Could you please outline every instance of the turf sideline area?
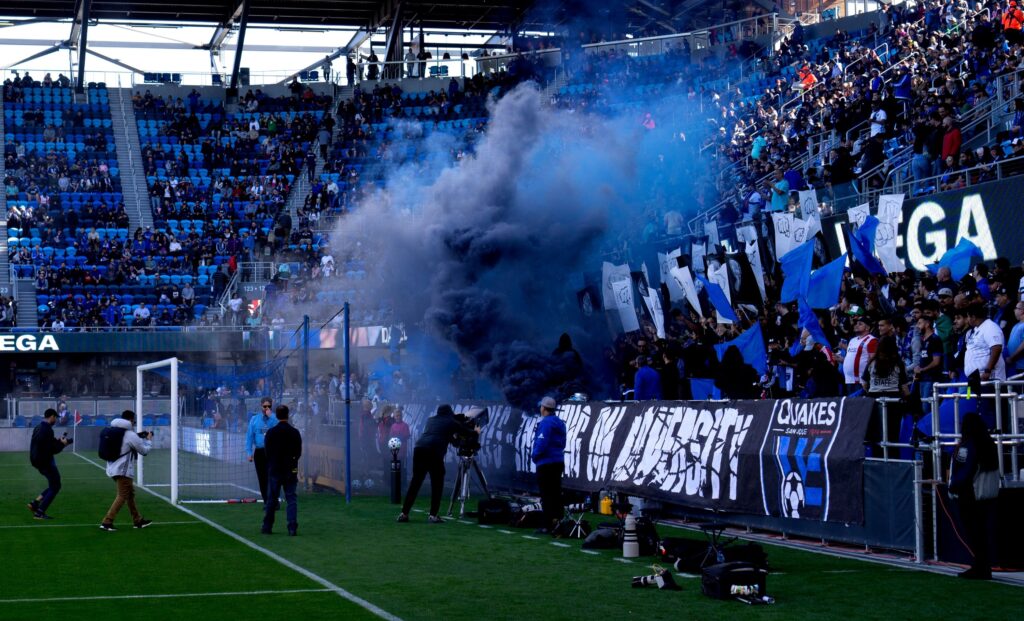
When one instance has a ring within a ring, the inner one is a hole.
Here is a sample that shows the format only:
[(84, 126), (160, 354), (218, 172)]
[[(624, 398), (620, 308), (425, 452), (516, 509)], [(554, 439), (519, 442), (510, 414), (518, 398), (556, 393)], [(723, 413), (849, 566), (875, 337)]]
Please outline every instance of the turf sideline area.
[[(321, 585), (326, 589), (380, 617), (389, 621), (401, 621), (400, 618), (334, 584), (326, 579), (313, 572), (298, 565), (215, 522), (181, 505), (174, 507), (250, 548), (263, 554), (282, 565)], [(103, 465), (79, 453), (73, 454), (100, 469), (105, 470)], [(164, 497), (144, 487), (140, 489), (160, 500), (166, 502)]]

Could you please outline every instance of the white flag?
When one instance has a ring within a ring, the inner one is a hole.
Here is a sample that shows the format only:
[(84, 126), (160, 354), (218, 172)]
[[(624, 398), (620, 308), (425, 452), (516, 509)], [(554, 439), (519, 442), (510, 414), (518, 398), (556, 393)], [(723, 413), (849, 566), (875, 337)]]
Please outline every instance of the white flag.
[(613, 310), (618, 308), (615, 293), (613, 286), (613, 281), (630, 278), (630, 270), (628, 265), (614, 265), (608, 262), (604, 262), (602, 266), (602, 286), (603, 308), (606, 310)]
[(767, 300), (764, 278), (764, 272), (759, 250), (758, 242), (755, 240), (745, 242), (745, 253), (756, 281), (763, 300)]
[(624, 279), (618, 279), (612, 282), (612, 286), (614, 293), (614, 297), (623, 327), (623, 329), (626, 333), (639, 330), (639, 323), (635, 309), (631, 277)]
[(807, 240), (822, 232), (821, 221), (821, 216), (815, 189), (808, 190), (799, 192), (799, 199), (801, 210), (802, 218), (806, 225), (806, 231), (804, 239)]
[(755, 227), (751, 225), (745, 225), (736, 228), (736, 236), (738, 241), (743, 242), (757, 241), (757, 233)]
[(646, 306), (654, 322), (658, 338), (665, 339), (665, 323), (664, 316), (660, 299), (660, 291), (649, 287), (647, 296), (643, 297)]
[[(709, 266), (708, 276), (707, 277), (708, 281), (717, 284), (722, 290), (731, 305), (731, 291), (729, 283), (728, 268), (726, 264), (720, 264)], [(718, 323), (725, 324), (733, 324), (731, 320), (722, 317), (721, 313), (718, 313)]]
[(703, 315), (699, 300), (692, 276), (689, 267), (672, 267), (670, 270), (670, 275), (677, 285), (684, 293), (686, 299), (699, 316), (703, 318)]
[(793, 242), (794, 228), (794, 214), (790, 213), (771, 213), (775, 232), (775, 251), (776, 257), (781, 257), (788, 253), (792, 248), (799, 244)]
[(702, 243), (693, 243), (691, 246), (691, 265), (694, 272), (698, 274), (705, 274), (705, 266), (706, 246)]
[(681, 249), (677, 249), (667, 254), (658, 253), (661, 282), (666, 284), (669, 294), (670, 301), (678, 301), (684, 299), (684, 293), (681, 287), (671, 274), (671, 269), (678, 265), (677, 259), (681, 254)]
[(717, 218), (711, 218), (706, 221), (705, 226), (705, 231), (707, 235), (707, 247), (714, 250), (716, 246), (720, 245), (720, 239)]
[(859, 228), (869, 214), (869, 203), (864, 203), (848, 210), (848, 221), (852, 224)]
[(896, 273), (905, 271), (906, 267), (903, 261), (897, 256), (897, 239), (899, 223), (902, 215), (903, 194), (892, 194), (879, 197), (878, 217), (879, 223), (875, 236), (876, 253), (886, 271), (890, 273)]

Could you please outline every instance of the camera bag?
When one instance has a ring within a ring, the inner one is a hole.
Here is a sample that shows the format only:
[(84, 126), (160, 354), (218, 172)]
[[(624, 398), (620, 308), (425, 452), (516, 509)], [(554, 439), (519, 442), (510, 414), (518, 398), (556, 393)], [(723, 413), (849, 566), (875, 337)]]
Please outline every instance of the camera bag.
[(755, 594), (759, 596), (766, 595), (766, 583), (767, 571), (745, 562), (728, 562), (708, 566), (703, 569), (702, 578), (702, 592), (709, 597), (716, 599), (735, 599), (732, 586), (756, 587)]
[(121, 449), (126, 429), (115, 427), (106, 427), (100, 432), (99, 439), (98, 456), (102, 459), (108, 462), (112, 462), (116, 461), (122, 457)]
[(506, 499), (496, 498), (487, 498), (479, 501), (477, 515), (480, 524), (490, 524), (507, 525), (511, 523), (512, 517), (512, 511), (510, 502)]
[(733, 545), (725, 547), (722, 550), (725, 562), (735, 562), (740, 561), (749, 563), (758, 568), (764, 569), (768, 569), (767, 555), (761, 545), (752, 542), (741, 545)]

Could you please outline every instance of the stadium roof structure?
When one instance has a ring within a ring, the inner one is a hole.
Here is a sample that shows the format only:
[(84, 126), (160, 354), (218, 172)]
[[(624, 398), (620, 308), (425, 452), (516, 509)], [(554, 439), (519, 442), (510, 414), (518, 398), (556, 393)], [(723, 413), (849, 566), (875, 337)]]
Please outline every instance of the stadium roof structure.
[(429, 28), (459, 28), (497, 31), (519, 22), (534, 3), (530, 0), (250, 0), (153, 0), (136, 1), (116, 0), (5, 0), (0, 8), (0, 16), (42, 21), (70, 19), (79, 15), (85, 4), (90, 19), (108, 21), (175, 22), (199, 24), (224, 24), (240, 18), (244, 5), (248, 4), (248, 20), (250, 24), (351, 26), (374, 29), (385, 24), (400, 5), (406, 22)]

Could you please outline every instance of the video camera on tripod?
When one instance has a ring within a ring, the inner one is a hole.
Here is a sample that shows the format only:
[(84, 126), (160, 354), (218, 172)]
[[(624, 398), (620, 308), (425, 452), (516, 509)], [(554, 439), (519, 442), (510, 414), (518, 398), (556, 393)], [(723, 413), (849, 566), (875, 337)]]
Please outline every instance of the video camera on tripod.
[(481, 489), (487, 499), (490, 495), (486, 479), (475, 458), (481, 447), (479, 436), (479, 431), (482, 426), (486, 425), (489, 419), (488, 408), (474, 407), (462, 413), (455, 414), (455, 419), (461, 423), (462, 430), (456, 433), (452, 440), (452, 444), (456, 449), (459, 461), (454, 487), (448, 510), (448, 516), (452, 516), (455, 504), (459, 503), (459, 517), (465, 516), (465, 505), (470, 495), (470, 471), (475, 472)]
[(456, 449), (459, 457), (473, 457), (481, 450), (481, 445), (478, 430), (489, 422), (489, 412), (488, 408), (473, 407), (465, 412), (455, 414), (454, 418), (465, 426), (466, 430), (472, 430), (456, 433), (452, 440), (452, 444)]

